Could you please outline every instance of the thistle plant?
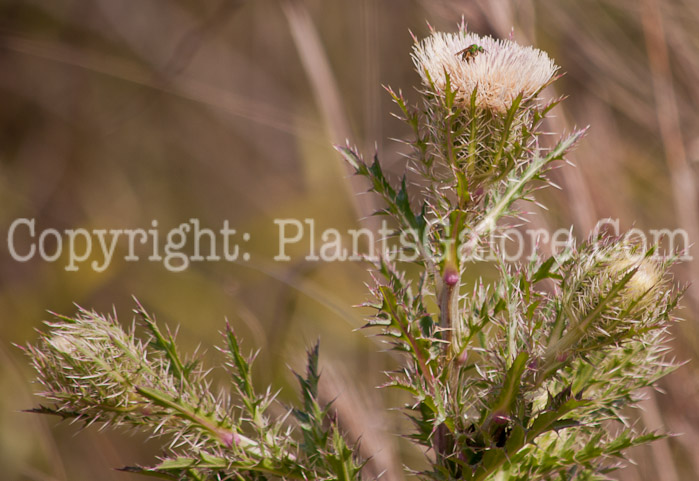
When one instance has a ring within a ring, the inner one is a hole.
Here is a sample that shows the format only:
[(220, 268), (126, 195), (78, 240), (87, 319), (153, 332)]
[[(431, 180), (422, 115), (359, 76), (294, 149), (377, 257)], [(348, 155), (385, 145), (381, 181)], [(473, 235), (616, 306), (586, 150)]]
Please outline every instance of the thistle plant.
[[(385, 253), (375, 261), (367, 328), (377, 330), (394, 349), (404, 354), (402, 367), (388, 375), (386, 386), (405, 390), (410, 400), (403, 408), (412, 421), (412, 431), (402, 434), (424, 448), (430, 468), (412, 474), (430, 480), (606, 480), (627, 448), (658, 439), (663, 434), (637, 431), (627, 416), (639, 399), (639, 389), (650, 386), (677, 366), (666, 358), (667, 331), (681, 293), (667, 274), (674, 260), (613, 237), (590, 238), (577, 247), (512, 265), (490, 240), (502, 232), (505, 220), (523, 218), (518, 207), (548, 182), (547, 175), (583, 135), (584, 128), (552, 142), (541, 129), (547, 115), (561, 99), (545, 100), (542, 91), (557, 78), (558, 67), (544, 52), (509, 41), (477, 36), (462, 27), (455, 34), (435, 33), (414, 45), (413, 60), (422, 80), (420, 105), (410, 105), (401, 93), (387, 89), (412, 132), (404, 177), (399, 181), (390, 180), (377, 157), (369, 164), (350, 146), (337, 148), (358, 176), (364, 176), (385, 205), (380, 212), (394, 219), (397, 237), (414, 239), (414, 253), (407, 261)], [(226, 327), (222, 351), (233, 388), (216, 395), (200, 362), (180, 356), (171, 332), (162, 332), (151, 316), (138, 306), (139, 327), (124, 330), (114, 318), (86, 310), (48, 323), (48, 333), (27, 350), (49, 404), (33, 410), (83, 422), (132, 427), (168, 439), (171, 453), (153, 466), (124, 469), (176, 479), (319, 479), (362, 480), (362, 461), (357, 447), (342, 434), (331, 404), (322, 404), (318, 397), (318, 347), (309, 350), (307, 375), (299, 376), (300, 402), (280, 416), (270, 409), (276, 396), (269, 388), (260, 393), (253, 388), (250, 370), (253, 356), (245, 357), (231, 327)], [(487, 250), (494, 258), (499, 280), (467, 286), (468, 270)]]

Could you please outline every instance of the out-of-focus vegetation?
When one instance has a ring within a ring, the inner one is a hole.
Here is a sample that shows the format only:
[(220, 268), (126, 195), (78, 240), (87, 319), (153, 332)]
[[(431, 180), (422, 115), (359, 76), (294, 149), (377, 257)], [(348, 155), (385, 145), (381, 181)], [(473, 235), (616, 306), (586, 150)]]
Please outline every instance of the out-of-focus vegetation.
[[(593, 127), (572, 158), (578, 168), (564, 167), (553, 174), (564, 190), (540, 192), (555, 209), (530, 216), (534, 225), (553, 229), (571, 225), (581, 238), (603, 217), (620, 218), (622, 228), (685, 228), (695, 243), (699, 237), (697, 182), (699, 150), (699, 4), (694, 0), (386, 1), (216, 1), (0, 0), (0, 341), (0, 462), (3, 480), (109, 480), (129, 477), (112, 469), (127, 463), (150, 462), (160, 449), (158, 442), (119, 432), (99, 433), (91, 427), (75, 437), (76, 427), (18, 412), (34, 405), (32, 375), (23, 354), (11, 344), (31, 341), (47, 310), (71, 314), (75, 303), (128, 318), (133, 294), (163, 322), (179, 327), (183, 347), (213, 346), (227, 316), (249, 348), (261, 347), (257, 381), (282, 387), (282, 399), (290, 398), (295, 388), (287, 366), (301, 367), (305, 348), (320, 336), (324, 397), (335, 400), (350, 433), (361, 438), (364, 451), (374, 456), (368, 468), (396, 480), (400, 463), (420, 467), (423, 455), (391, 434), (405, 420), (385, 408), (396, 404), (393, 393), (373, 389), (384, 380), (380, 372), (398, 365), (373, 340), (351, 330), (361, 325), (362, 312), (349, 308), (365, 299), (366, 268), (359, 263), (316, 263), (303, 261), (306, 247), (294, 248), (292, 263), (273, 262), (278, 240), (275, 218), (316, 218), (317, 229), (358, 227), (376, 199), (352, 193), (365, 187), (349, 178), (331, 144), (359, 138), (366, 154), (376, 147), (387, 164), (401, 169), (400, 145), (386, 139), (407, 136), (404, 126), (389, 115), (393, 107), (380, 84), (402, 88), (410, 99), (418, 80), (408, 56), (412, 43), (408, 28), (420, 37), (427, 33), (426, 20), (441, 30), (452, 30), (463, 15), (473, 31), (503, 37), (509, 35), (548, 51), (566, 74), (552, 93), (571, 97), (557, 113), (555, 131), (589, 124)], [(102, 274), (83, 266), (77, 273), (64, 271), (65, 261), (17, 263), (7, 252), (7, 227), (18, 217), (36, 218), (37, 228), (149, 228), (155, 218), (163, 232), (195, 217), (205, 226), (220, 227), (224, 219), (252, 239), (241, 247), (252, 255), (249, 263), (203, 262), (174, 274), (157, 262), (115, 262)], [(637, 463), (616, 474), (621, 479), (675, 481), (699, 478), (699, 375), (692, 361), (661, 383), (666, 394), (649, 393), (642, 421), (649, 429), (662, 428), (682, 434), (633, 453)], [(677, 282), (694, 281), (680, 314), (687, 320), (674, 328), (676, 358), (699, 359), (699, 258), (676, 272)]]

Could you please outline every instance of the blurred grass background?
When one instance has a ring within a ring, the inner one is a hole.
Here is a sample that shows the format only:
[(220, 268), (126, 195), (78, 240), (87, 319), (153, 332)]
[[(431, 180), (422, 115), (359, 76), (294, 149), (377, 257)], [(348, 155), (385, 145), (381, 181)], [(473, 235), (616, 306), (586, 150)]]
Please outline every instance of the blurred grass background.
[[(351, 138), (369, 156), (375, 148), (394, 175), (402, 171), (401, 146), (387, 139), (407, 136), (405, 127), (389, 115), (394, 109), (380, 84), (401, 88), (415, 102), (418, 78), (411, 68), (409, 28), (420, 38), (429, 33), (425, 20), (438, 29), (453, 31), (462, 14), (474, 32), (518, 39), (548, 51), (566, 74), (549, 94), (570, 95), (549, 126), (553, 132), (591, 124), (592, 130), (570, 160), (576, 164), (553, 173), (562, 191), (547, 190), (539, 197), (551, 210), (536, 210), (531, 222), (538, 227), (573, 227), (580, 238), (602, 217), (622, 218), (622, 228), (685, 228), (695, 243), (699, 237), (697, 177), (699, 158), (699, 3), (695, 0), (411, 0), (257, 1), (127, 0), (0, 0), (0, 231), (6, 240), (8, 226), (18, 217), (37, 218), (37, 228), (146, 228), (157, 218), (162, 233), (194, 217), (206, 227), (219, 228), (224, 219), (253, 239), (241, 246), (251, 257), (250, 263), (198, 262), (182, 273), (170, 273), (161, 263), (116, 261), (102, 274), (83, 266), (77, 273), (63, 270), (66, 261), (17, 263), (9, 255), (5, 239), (0, 245), (0, 463), (2, 480), (122, 480), (130, 477), (111, 468), (152, 461), (163, 447), (136, 434), (78, 428), (18, 411), (37, 404), (26, 359), (12, 344), (32, 341), (48, 310), (71, 315), (75, 303), (101, 311), (115, 310), (123, 321), (130, 321), (134, 294), (161, 322), (180, 327), (180, 340), (189, 352), (200, 345), (208, 349), (207, 360), (217, 362), (213, 348), (227, 316), (250, 349), (260, 347), (257, 381), (282, 388), (281, 399), (290, 402), (295, 391), (288, 367), (301, 368), (304, 349), (319, 337), (324, 371), (323, 397), (336, 399), (348, 431), (362, 439), (362, 450), (373, 457), (368, 470), (397, 480), (402, 462), (419, 469), (423, 455), (393, 434), (405, 421), (385, 409), (398, 403), (395, 393), (373, 389), (384, 380), (379, 371), (394, 368), (398, 360), (380, 351), (375, 341), (353, 330), (362, 324), (362, 311), (349, 307), (365, 300), (366, 268), (358, 263), (306, 263), (304, 248), (291, 249), (296, 260), (287, 264), (271, 262), (277, 251), (276, 217), (315, 218), (317, 229), (365, 226), (357, 220), (371, 210), (374, 199), (353, 194), (366, 187), (351, 180), (331, 145)], [(665, 394), (650, 393), (639, 421), (648, 427), (683, 434), (633, 453), (636, 463), (614, 475), (623, 480), (681, 481), (699, 479), (699, 385), (696, 362), (699, 357), (699, 284), (694, 283), (680, 313), (686, 320), (675, 327), (674, 357), (691, 361), (662, 383)], [(676, 281), (688, 282), (699, 278), (699, 259), (676, 270)]]

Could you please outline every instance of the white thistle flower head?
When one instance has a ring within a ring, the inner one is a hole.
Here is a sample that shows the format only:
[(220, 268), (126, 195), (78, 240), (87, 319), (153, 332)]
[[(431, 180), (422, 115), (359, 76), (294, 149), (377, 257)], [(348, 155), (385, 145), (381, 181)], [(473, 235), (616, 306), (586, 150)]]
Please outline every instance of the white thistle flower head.
[[(435, 89), (437, 94), (444, 94), (447, 87), (447, 74), (452, 89), (456, 94), (456, 102), (468, 107), (473, 92), (477, 87), (476, 104), (479, 108), (499, 113), (506, 113), (521, 93), (524, 100), (533, 99), (542, 88), (551, 82), (558, 68), (545, 52), (529, 46), (522, 46), (511, 40), (500, 40), (467, 32), (463, 29), (456, 33), (447, 33), (437, 32), (415, 45), (412, 58), (425, 86)], [(483, 50), (472, 56), (459, 54), (472, 45), (480, 46)]]

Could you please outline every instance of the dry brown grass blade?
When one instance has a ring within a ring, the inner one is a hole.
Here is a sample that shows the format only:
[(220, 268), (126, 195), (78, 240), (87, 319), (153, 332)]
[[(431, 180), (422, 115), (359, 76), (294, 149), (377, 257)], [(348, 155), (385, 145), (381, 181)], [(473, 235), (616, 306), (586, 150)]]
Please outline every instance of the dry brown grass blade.
[[(673, 198), (676, 212), (681, 226), (687, 230), (690, 239), (699, 239), (699, 214), (697, 210), (699, 200), (694, 175), (688, 161), (681, 130), (677, 99), (674, 88), (667, 44), (661, 11), (657, 0), (643, 0), (642, 22), (656, 106), (657, 119), (665, 155), (665, 160), (669, 168), (673, 190)], [(699, 305), (699, 283), (695, 283), (689, 291), (695, 303)], [(692, 279), (699, 279), (699, 264), (695, 261), (689, 264)]]
[[(309, 80), (315, 97), (317, 106), (323, 117), (330, 138), (330, 142), (337, 145), (344, 145), (349, 138), (353, 138), (339, 88), (320, 38), (309, 12), (303, 3), (295, 0), (287, 0), (282, 4), (291, 32), (292, 36)], [(352, 200), (356, 212), (361, 219), (367, 219), (367, 223), (375, 223), (377, 219), (369, 217), (377, 210), (369, 196), (358, 196), (354, 194), (366, 189), (361, 179), (350, 177), (345, 183), (346, 193)], [(346, 171), (350, 172), (349, 166)]]
[[(655, 470), (658, 481), (680, 481), (680, 479), (672, 457), (672, 453), (667, 439), (661, 439), (649, 446), (653, 457)], [(656, 399), (656, 393), (652, 391), (648, 391), (646, 400), (642, 404), (642, 416), (644, 424), (647, 429), (657, 431), (663, 429), (665, 425)]]
[(378, 46), (379, 42), (379, 10), (376, 0), (360, 0), (359, 5), (361, 15), (360, 20), (362, 57), (364, 61), (364, 66), (362, 70), (364, 97), (364, 121), (366, 136), (363, 149), (368, 153), (378, 141), (380, 145), (383, 136), (381, 127), (383, 114), (380, 108), (381, 104), (380, 93), (381, 95), (379, 69), (380, 63)]
[(340, 92), (323, 45), (309, 12), (303, 3), (292, 0), (288, 0), (283, 3), (283, 9), (289, 25), (292, 37), (311, 85), (316, 102), (328, 129), (332, 143), (342, 143), (352, 135)]
[(342, 428), (348, 432), (350, 438), (360, 443), (361, 452), (368, 460), (365, 470), (367, 477), (374, 479), (380, 476), (380, 480), (391, 481), (404, 480), (403, 471), (397, 457), (397, 452), (394, 441), (387, 433), (385, 407), (381, 406), (379, 399), (375, 392), (370, 392), (352, 379), (350, 375), (333, 365), (325, 365), (319, 387), (321, 400), (325, 403), (332, 402)]
[[(699, 414), (696, 409), (696, 401), (699, 397), (699, 381), (696, 376), (696, 370), (692, 370), (688, 367), (673, 373), (673, 381), (662, 386), (667, 389), (670, 399), (666, 406), (661, 406), (661, 413), (670, 432), (678, 435), (672, 440), (684, 449), (684, 453), (679, 449), (680, 457), (685, 458), (685, 469), (690, 469), (692, 473), (699, 472), (699, 424)], [(660, 401), (667, 401), (661, 397)], [(681, 455), (686, 453), (686, 457)]]

